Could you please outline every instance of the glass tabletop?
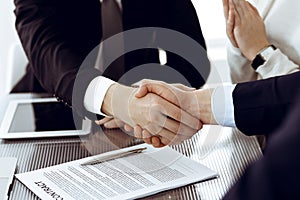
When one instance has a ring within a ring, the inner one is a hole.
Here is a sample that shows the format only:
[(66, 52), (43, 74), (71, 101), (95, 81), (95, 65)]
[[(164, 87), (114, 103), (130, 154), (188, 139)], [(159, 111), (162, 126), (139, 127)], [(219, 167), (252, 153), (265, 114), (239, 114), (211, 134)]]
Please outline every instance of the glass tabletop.
[[(242, 134), (236, 129), (226, 128), (219, 126), (204, 126), (204, 128), (188, 140), (179, 145), (173, 145), (171, 147), (194, 160), (218, 172), (220, 176), (215, 179), (163, 192), (144, 198), (145, 199), (221, 199), (222, 197), (237, 180), (241, 175), (246, 167), (253, 161), (259, 158), (262, 154), (258, 143), (255, 137), (249, 137)], [(46, 138), (40, 139), (4, 140), (0, 140), (0, 157), (17, 157), (18, 161), (17, 173), (25, 172), (59, 164), (97, 154), (142, 143), (143, 142), (117, 129), (100, 131), (96, 128), (91, 134), (83, 137)], [(34, 194), (17, 180), (15, 178), (13, 184), (9, 199), (25, 199), (23, 200), (39, 199)]]

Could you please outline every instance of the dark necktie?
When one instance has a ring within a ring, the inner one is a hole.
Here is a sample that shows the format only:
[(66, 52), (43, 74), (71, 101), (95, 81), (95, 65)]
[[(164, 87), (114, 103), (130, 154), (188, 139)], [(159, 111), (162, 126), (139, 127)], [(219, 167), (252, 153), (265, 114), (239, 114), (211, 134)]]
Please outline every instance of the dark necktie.
[[(101, 62), (103, 67), (107, 65), (106, 61), (107, 62), (115, 53), (120, 54), (118, 59), (115, 59), (113, 63), (109, 67), (105, 69), (105, 71), (103, 75), (116, 81), (124, 74), (124, 57), (122, 56), (124, 51), (124, 41), (122, 37), (118, 37), (116, 41), (115, 38), (112, 43), (101, 45), (97, 61), (96, 66), (99, 66), (99, 62)], [(110, 37), (123, 31), (122, 20), (122, 14), (119, 6), (116, 0), (103, 0), (101, 5), (102, 21), (102, 41)], [(103, 71), (103, 69), (100, 70)]]

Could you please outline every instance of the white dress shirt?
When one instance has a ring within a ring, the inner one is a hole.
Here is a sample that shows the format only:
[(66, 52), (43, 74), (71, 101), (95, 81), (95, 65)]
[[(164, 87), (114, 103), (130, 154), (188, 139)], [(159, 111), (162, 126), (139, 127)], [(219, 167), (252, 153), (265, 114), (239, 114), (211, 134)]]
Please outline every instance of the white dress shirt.
[(211, 107), (212, 113), (216, 121), (219, 125), (232, 127), (236, 127), (234, 116), (234, 109), (232, 93), (236, 85), (231, 84), (229, 85), (224, 85), (216, 87), (213, 92), (211, 98)]

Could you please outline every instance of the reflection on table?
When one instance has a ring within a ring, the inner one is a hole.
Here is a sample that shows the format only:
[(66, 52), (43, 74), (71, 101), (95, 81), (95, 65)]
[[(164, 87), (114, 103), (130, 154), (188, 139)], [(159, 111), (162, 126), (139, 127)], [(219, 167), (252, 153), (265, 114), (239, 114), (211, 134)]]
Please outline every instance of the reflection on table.
[[(247, 165), (258, 158), (262, 155), (259, 146), (255, 137), (249, 137), (245, 136), (235, 129), (225, 128), (218, 126), (206, 126), (190, 139), (179, 145), (172, 146), (172, 148), (218, 172), (221, 176), (216, 179), (164, 192), (144, 198), (145, 199), (220, 199), (230, 187), (241, 175)], [(96, 128), (93, 133), (85, 137), (45, 139), (19, 140), (0, 140), (0, 157), (6, 157), (10, 156), (18, 158), (18, 169), (17, 173), (29, 171), (66, 162), (96, 154), (105, 152), (141, 143), (141, 141), (119, 130), (103, 130)], [(11, 193), (11, 199), (37, 199), (35, 195), (18, 181), (14, 179), (14, 182)]]

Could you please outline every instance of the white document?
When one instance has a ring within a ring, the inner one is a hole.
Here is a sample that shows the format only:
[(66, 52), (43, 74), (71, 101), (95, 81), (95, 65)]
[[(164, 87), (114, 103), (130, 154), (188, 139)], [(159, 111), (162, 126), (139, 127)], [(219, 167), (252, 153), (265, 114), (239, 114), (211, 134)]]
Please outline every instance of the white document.
[(82, 166), (81, 163), (89, 160), (95, 156), (90, 157), (50, 167), (16, 175), (18, 179), (39, 197), (42, 199), (49, 200), (83, 199), (88, 200), (115, 199), (133, 199), (142, 197), (157, 193), (166, 190), (209, 179), (219, 176), (218, 174), (197, 162), (190, 159), (169, 147), (161, 148), (157, 149), (145, 144), (135, 146), (119, 150), (109, 152), (101, 155), (107, 155), (121, 151), (125, 151), (137, 148), (147, 147), (147, 149), (140, 153), (93, 165)]

